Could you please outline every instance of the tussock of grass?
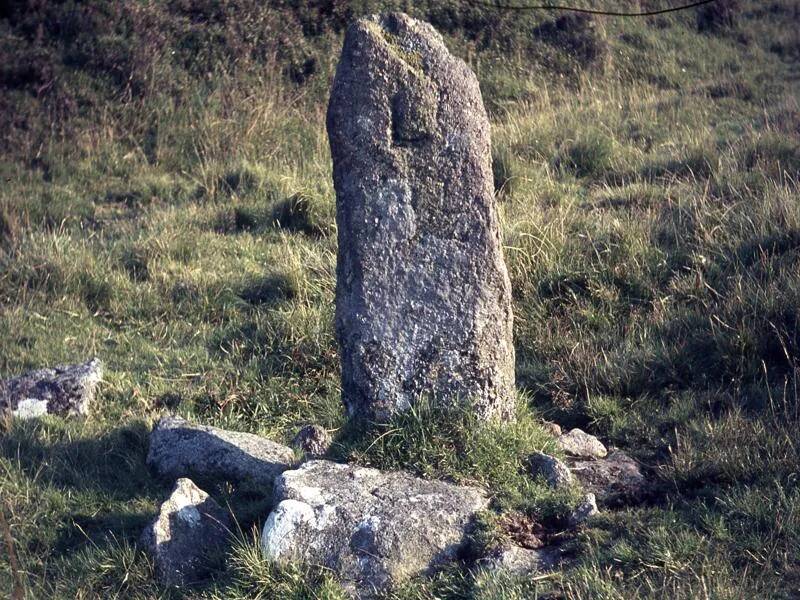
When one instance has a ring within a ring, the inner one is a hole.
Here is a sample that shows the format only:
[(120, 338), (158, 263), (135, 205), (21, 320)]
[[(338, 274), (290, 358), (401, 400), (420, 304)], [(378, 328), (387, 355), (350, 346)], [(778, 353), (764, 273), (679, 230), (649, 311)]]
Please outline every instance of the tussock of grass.
[(335, 443), (333, 455), (338, 459), (390, 470), (408, 470), (423, 477), (449, 479), (459, 483), (483, 486), (499, 506), (528, 510), (542, 520), (556, 517), (559, 510), (562, 517), (575, 499), (572, 495), (552, 493), (540, 482), (534, 481), (527, 472), (527, 457), (534, 452), (558, 453), (554, 440), (532, 416), (522, 403), (516, 422), (504, 426), (497, 424), (485, 426), (478, 422), (473, 415), (463, 409), (437, 407), (435, 401), (425, 400), (387, 423), (352, 431), (345, 428)]

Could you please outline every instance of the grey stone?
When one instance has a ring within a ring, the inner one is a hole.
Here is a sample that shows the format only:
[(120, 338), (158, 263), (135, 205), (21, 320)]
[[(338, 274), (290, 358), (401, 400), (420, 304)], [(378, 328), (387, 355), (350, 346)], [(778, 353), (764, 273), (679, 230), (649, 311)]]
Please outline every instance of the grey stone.
[(591, 517), (599, 513), (595, 495), (592, 492), (585, 495), (585, 500), (570, 514), (569, 521), (571, 527), (578, 527), (588, 520)]
[(449, 53), (440, 35), (428, 24), (398, 13), (362, 17), (348, 28), (329, 103), (327, 121), (337, 198), (338, 252), (336, 302), (336, 329), (341, 351), (343, 401), (351, 418), (383, 421), (412, 405), (423, 394), (444, 405), (468, 402), (480, 418), (513, 419), (515, 400), (510, 282), (504, 262), (494, 195), (490, 145), (490, 128), (476, 77), (466, 64)]
[(213, 427), (196, 425), (176, 416), (166, 416), (161, 418), (151, 433), (147, 463), (162, 477), (173, 478), (190, 476), (202, 480), (250, 481), (260, 485), (271, 485), (275, 477), (295, 463), (294, 453), (291, 448), (252, 434), (229, 431)]
[(0, 412), (10, 411), (13, 416), (24, 419), (37, 417), (47, 414), (67, 416), (88, 414), (89, 408), (94, 399), (97, 384), (102, 380), (103, 370), (101, 361), (96, 357), (85, 363), (74, 365), (64, 365), (32, 371), (0, 382)]
[(495, 550), (488, 556), (480, 561), (481, 566), (490, 570), (501, 570), (516, 575), (531, 575), (542, 574), (556, 569), (561, 561), (562, 551), (556, 546), (548, 546), (537, 549), (531, 549), (512, 545)]
[(227, 546), (230, 538), (230, 518), (228, 513), (189, 479), (182, 478), (177, 481), (169, 498), (161, 505), (158, 516), (145, 529), (141, 538), (142, 545), (153, 560), (157, 577), (164, 584), (181, 586), (201, 580)]
[(544, 420), (540, 422), (544, 428), (555, 437), (559, 437), (562, 433), (562, 429), (560, 425), (554, 422)]
[(332, 440), (330, 435), (327, 430), (318, 425), (306, 425), (299, 430), (292, 441), (292, 446), (307, 455), (312, 456), (321, 456), (325, 454), (331, 446)]
[(577, 428), (559, 436), (557, 442), (562, 449), (567, 455), (584, 458), (604, 458), (607, 454), (607, 448), (594, 436), (586, 433)]
[(366, 598), (443, 563), (457, 559), (475, 513), (488, 507), (488, 500), (481, 489), (421, 479), (400, 472), (383, 472), (373, 469), (313, 459), (295, 470), (285, 472), (275, 481), (275, 507), (264, 526), (261, 544), (264, 555), (274, 562), (322, 565), (336, 573), (346, 589), (358, 598)]
[(557, 458), (547, 454), (538, 452), (528, 456), (528, 464), (530, 472), (533, 477), (542, 476), (550, 486), (556, 488), (569, 486), (573, 480), (572, 475), (567, 465)]
[(575, 461), (571, 466), (572, 473), (587, 491), (594, 493), (599, 501), (605, 504), (613, 504), (639, 500), (646, 490), (646, 481), (637, 463), (622, 451), (613, 449), (605, 459), (582, 461)]

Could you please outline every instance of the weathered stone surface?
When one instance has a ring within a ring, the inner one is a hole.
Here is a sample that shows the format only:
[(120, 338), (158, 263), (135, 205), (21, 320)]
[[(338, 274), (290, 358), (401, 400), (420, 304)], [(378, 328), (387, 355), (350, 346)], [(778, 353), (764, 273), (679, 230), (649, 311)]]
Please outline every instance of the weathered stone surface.
[(562, 429), (560, 425), (554, 422), (543, 420), (541, 422), (542, 426), (548, 430), (554, 437), (559, 437), (562, 433)]
[(0, 412), (10, 411), (13, 416), (21, 418), (33, 418), (48, 414), (65, 416), (72, 415), (86, 415), (93, 400), (97, 384), (102, 380), (103, 370), (101, 360), (94, 358), (86, 363), (74, 365), (64, 365), (32, 371), (0, 382)]
[(584, 458), (604, 458), (607, 454), (607, 450), (603, 444), (594, 436), (586, 433), (581, 430), (576, 428), (560, 436), (557, 441), (559, 445), (567, 455)]
[(482, 490), (435, 481), (422, 480), (404, 473), (386, 472), (314, 459), (293, 470), (284, 472), (276, 481), (275, 490), (276, 507), (264, 526), (261, 544), (266, 557), (280, 563), (294, 562), (321, 565), (333, 570), (355, 597), (365, 598), (444, 562), (456, 559), (475, 513), (486, 508), (489, 503)]
[(512, 545), (497, 550), (484, 559), (480, 561), (482, 567), (492, 570), (502, 570), (517, 575), (532, 575), (544, 573), (556, 569), (561, 561), (561, 549), (555, 546), (549, 546), (537, 549), (531, 549)]
[(592, 493), (587, 493), (585, 499), (571, 514), (569, 520), (571, 527), (578, 527), (581, 525), (591, 517), (599, 513), (595, 495)]
[(337, 197), (338, 251), (336, 305), (336, 328), (341, 351), (343, 400), (351, 417), (381, 420), (409, 407), (423, 393), (444, 405), (467, 399), (480, 417), (512, 418), (514, 406), (514, 362), (510, 284), (503, 258), (493, 188), (490, 148), (490, 128), (475, 75), (462, 61), (450, 55), (440, 35), (428, 24), (398, 13), (362, 17), (348, 28), (331, 95), (327, 121)]
[(177, 481), (169, 498), (161, 505), (159, 513), (155, 520), (145, 528), (140, 541), (153, 560), (158, 579), (166, 585), (185, 585), (202, 579), (208, 568), (229, 543), (230, 515), (189, 479), (183, 478)]
[(325, 454), (331, 446), (332, 440), (330, 435), (327, 430), (318, 425), (306, 425), (300, 429), (293, 439), (292, 446), (309, 456), (321, 456)]
[(196, 425), (176, 416), (166, 416), (161, 418), (151, 433), (147, 463), (162, 477), (175, 478), (188, 476), (203, 480), (250, 481), (259, 484), (271, 485), (276, 477), (296, 461), (291, 448), (252, 434), (229, 431), (213, 427)]
[(569, 486), (573, 480), (572, 475), (567, 465), (557, 458), (547, 454), (538, 452), (528, 456), (528, 464), (530, 472), (533, 477), (542, 476), (550, 486), (556, 488)]
[(583, 486), (585, 490), (593, 493), (601, 503), (610, 504), (629, 501), (634, 501), (640, 498), (646, 490), (646, 481), (637, 463), (622, 451), (613, 449), (606, 458), (597, 460), (575, 461), (571, 467), (572, 473)]

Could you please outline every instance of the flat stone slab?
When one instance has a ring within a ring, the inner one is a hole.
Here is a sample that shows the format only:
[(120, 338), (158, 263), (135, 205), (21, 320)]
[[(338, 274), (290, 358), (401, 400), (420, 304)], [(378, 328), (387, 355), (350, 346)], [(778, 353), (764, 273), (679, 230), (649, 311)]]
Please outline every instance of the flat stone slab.
[(384, 421), (427, 394), (446, 406), (467, 402), (480, 418), (513, 419), (515, 407), (511, 288), (504, 260), (493, 186), (489, 124), (476, 76), (464, 62), (450, 54), (441, 36), (429, 25), (399, 12), (363, 17), (348, 27), (329, 102), (327, 120), (337, 201), (338, 249), (337, 259), (336, 326), (342, 361), (342, 398), (351, 418)]
[(63, 416), (86, 415), (94, 398), (97, 384), (102, 380), (103, 370), (101, 361), (96, 357), (84, 363), (73, 365), (63, 365), (32, 371), (0, 382), (0, 412), (10, 411), (12, 416), (24, 419), (39, 417), (48, 414)]
[(580, 429), (575, 428), (568, 432), (561, 435), (557, 438), (557, 442), (560, 448), (567, 454), (574, 457), (587, 458), (604, 458), (607, 454), (607, 450), (600, 440), (594, 436), (586, 433)]
[(610, 452), (607, 457), (603, 459), (572, 461), (571, 470), (576, 479), (580, 482), (585, 490), (596, 495), (598, 501), (605, 504), (616, 504), (640, 500), (646, 491), (647, 483), (636, 461), (620, 450), (615, 449)]
[(158, 516), (145, 529), (141, 537), (141, 543), (153, 560), (157, 577), (163, 584), (181, 586), (202, 580), (211, 566), (215, 563), (228, 544), (230, 536), (230, 515), (208, 495), (187, 478), (182, 478), (177, 481), (169, 498), (161, 505)]
[(374, 469), (315, 460), (280, 475), (275, 484), (276, 506), (264, 526), (261, 544), (264, 555), (275, 562), (320, 565), (332, 570), (351, 594), (358, 598), (367, 598), (413, 576), (426, 572), (440, 564), (457, 559), (476, 513), (487, 508), (489, 501), (482, 490), (438, 481), (423, 480), (402, 472), (384, 472)]
[(192, 477), (203, 480), (219, 480), (239, 482), (248, 481), (261, 485), (271, 485), (277, 476), (296, 462), (294, 453), (291, 448), (256, 435), (193, 424), (178, 416), (166, 416), (161, 418), (151, 433), (147, 463), (163, 478)]

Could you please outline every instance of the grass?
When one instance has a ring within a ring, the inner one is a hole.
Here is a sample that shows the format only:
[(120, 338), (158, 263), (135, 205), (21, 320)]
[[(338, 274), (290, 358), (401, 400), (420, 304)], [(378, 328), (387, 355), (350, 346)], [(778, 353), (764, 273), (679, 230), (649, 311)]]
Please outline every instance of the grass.
[(524, 458), (532, 450), (554, 450), (538, 418), (582, 427), (639, 459), (654, 489), (644, 504), (605, 511), (570, 541), (571, 565), (541, 581), (452, 569), (394, 590), (392, 598), (791, 598), (800, 593), (800, 526), (798, 373), (800, 282), (800, 157), (796, 9), (790, 1), (743, 2), (722, 28), (690, 11), (656, 19), (561, 22), (548, 13), (519, 15), (443, 3), (416, 2), (414, 10), (445, 32), (447, 43), (477, 71), (493, 124), (494, 171), (514, 300), (520, 421), (508, 430), (476, 429), (468, 416), (426, 406), (364, 432), (347, 429), (339, 398), (338, 361), (333, 329), (336, 244), (330, 162), (324, 128), (325, 101), (345, 22), (377, 2), (317, 3), (110, 3), (99, 1), (0, 10), (0, 174), (0, 376), (98, 354), (108, 367), (92, 416), (83, 421), (4, 422), (0, 444), (0, 506), (7, 524), (0, 560), (0, 589), (20, 588), (25, 598), (342, 598), (330, 572), (274, 568), (261, 559), (255, 537), (271, 502), (264, 492), (221, 485), (206, 491), (236, 509), (242, 534), (225, 567), (204, 585), (187, 591), (161, 588), (137, 538), (173, 483), (155, 480), (144, 466), (149, 426), (167, 406), (200, 421), (289, 441), (298, 427), (313, 421), (337, 432), (334, 457), (489, 487), (496, 512), (517, 512), (555, 524), (577, 500), (574, 489), (557, 495), (525, 475)]

